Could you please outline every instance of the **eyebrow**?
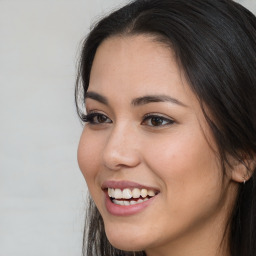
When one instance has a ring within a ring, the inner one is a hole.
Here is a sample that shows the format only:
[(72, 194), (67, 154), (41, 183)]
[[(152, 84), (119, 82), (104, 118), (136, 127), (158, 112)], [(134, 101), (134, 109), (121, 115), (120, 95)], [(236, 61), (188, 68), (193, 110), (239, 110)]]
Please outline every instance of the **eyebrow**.
[(140, 97), (133, 100), (132, 101), (132, 105), (137, 106), (143, 105), (151, 103), (160, 102), (169, 102), (185, 107), (187, 107), (187, 105), (186, 105), (180, 101), (172, 97), (165, 95), (148, 95), (146, 96)]
[[(147, 95), (145, 96), (136, 98), (132, 100), (131, 105), (135, 106), (139, 106), (151, 103), (162, 102), (169, 102), (185, 107), (187, 107), (187, 105), (186, 105), (180, 101), (172, 97), (165, 95)], [(97, 101), (103, 104), (108, 105), (109, 105), (107, 98), (95, 92), (90, 91), (85, 93), (85, 99), (89, 98)]]
[(95, 92), (86, 92), (85, 95), (85, 99), (89, 98), (97, 101), (103, 104), (108, 105), (108, 101), (107, 98)]

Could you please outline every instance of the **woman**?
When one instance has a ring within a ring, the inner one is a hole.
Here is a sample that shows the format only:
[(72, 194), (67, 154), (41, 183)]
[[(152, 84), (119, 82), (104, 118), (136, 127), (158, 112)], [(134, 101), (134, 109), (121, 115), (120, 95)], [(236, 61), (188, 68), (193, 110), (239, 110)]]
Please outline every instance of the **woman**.
[[(85, 124), (78, 151), (78, 159), (81, 170), (86, 180), (92, 198), (88, 212), (84, 242), (84, 255), (124, 255), (217, 256), (243, 256), (256, 255), (255, 233), (256, 229), (255, 187), (256, 117), (256, 17), (240, 5), (230, 0), (137, 0), (104, 18), (94, 27), (85, 41), (82, 52), (76, 91), (78, 112)], [(85, 102), (86, 113), (80, 103)]]

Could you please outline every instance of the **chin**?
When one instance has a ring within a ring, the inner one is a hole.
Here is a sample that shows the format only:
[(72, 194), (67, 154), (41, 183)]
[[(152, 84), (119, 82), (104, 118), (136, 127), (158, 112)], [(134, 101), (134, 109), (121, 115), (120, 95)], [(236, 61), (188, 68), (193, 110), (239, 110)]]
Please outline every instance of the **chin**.
[(111, 229), (111, 226), (109, 231), (106, 227), (106, 235), (111, 245), (118, 249), (126, 251), (143, 251), (147, 246), (145, 243), (146, 240), (147, 242), (146, 238), (142, 235), (137, 234), (136, 236), (131, 234), (131, 232), (124, 232), (123, 230), (119, 232), (113, 226)]
[(110, 244), (116, 248), (120, 250), (127, 251), (144, 251), (144, 246), (133, 243), (126, 241), (121, 241), (120, 238), (119, 239), (115, 240), (117, 239), (109, 239)]

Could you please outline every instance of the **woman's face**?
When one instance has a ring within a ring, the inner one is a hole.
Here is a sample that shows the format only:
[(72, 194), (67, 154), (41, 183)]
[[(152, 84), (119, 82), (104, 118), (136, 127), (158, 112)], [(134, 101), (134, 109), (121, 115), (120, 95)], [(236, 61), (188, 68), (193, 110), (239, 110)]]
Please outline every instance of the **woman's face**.
[[(230, 178), (223, 175), (215, 153), (216, 146), (212, 138), (198, 102), (188, 85), (171, 49), (149, 37), (142, 36), (113, 37), (104, 41), (98, 49), (92, 67), (89, 87), (86, 98), (87, 121), (82, 134), (78, 152), (78, 161), (89, 188), (92, 197), (103, 218), (107, 237), (115, 247), (125, 250), (146, 250), (149, 256), (161, 251), (166, 252), (167, 248), (178, 248), (181, 244), (185, 248), (193, 244), (200, 247), (196, 242), (198, 238), (206, 242), (214, 244), (214, 236), (220, 234), (225, 223), (225, 219), (232, 200), (229, 195)], [(187, 255), (194, 255), (191, 250)]]

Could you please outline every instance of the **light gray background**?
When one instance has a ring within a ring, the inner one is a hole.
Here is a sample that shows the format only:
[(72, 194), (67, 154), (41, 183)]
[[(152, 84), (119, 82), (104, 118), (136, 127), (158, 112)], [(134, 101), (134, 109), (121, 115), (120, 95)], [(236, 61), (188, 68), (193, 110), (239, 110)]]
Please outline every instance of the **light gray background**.
[[(88, 31), (90, 24), (102, 14), (107, 12), (115, 6), (119, 6), (127, 1), (121, 0), (0, 0), (0, 256), (80, 256), (86, 193), (86, 186), (76, 161), (76, 150), (82, 128), (76, 115), (73, 95), (77, 60), (82, 38)], [(243, 0), (239, 1), (256, 14), (256, 0)]]

